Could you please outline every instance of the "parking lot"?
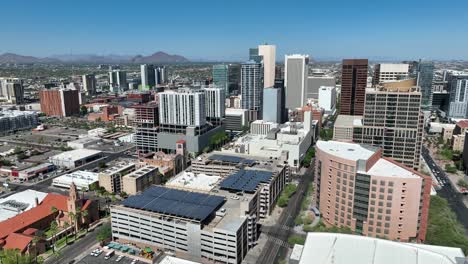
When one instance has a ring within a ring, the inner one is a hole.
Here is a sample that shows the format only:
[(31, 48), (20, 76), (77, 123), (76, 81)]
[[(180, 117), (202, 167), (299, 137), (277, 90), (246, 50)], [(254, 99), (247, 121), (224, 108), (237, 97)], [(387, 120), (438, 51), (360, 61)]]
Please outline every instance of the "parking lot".
[[(85, 263), (89, 264), (94, 263), (98, 264), (103, 263), (101, 264), (115, 263), (119, 255), (118, 253), (117, 253), (109, 259), (107, 260), (103, 257), (105, 257), (105, 252), (102, 253), (102, 254), (97, 257), (88, 255), (84, 258), (76, 263)], [(131, 263), (133, 259), (128, 257), (125, 257), (118, 262), (118, 263), (127, 264), (131, 264)], [(136, 263), (144, 263), (140, 261), (139, 261)]]

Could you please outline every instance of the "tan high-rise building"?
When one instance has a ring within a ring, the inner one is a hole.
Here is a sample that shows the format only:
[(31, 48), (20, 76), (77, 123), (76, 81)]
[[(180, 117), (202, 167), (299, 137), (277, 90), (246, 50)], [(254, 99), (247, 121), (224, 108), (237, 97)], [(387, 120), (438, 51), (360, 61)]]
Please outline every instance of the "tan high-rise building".
[(161, 184), (161, 175), (158, 170), (158, 167), (152, 166), (145, 166), (133, 172), (122, 177), (122, 191), (130, 195), (135, 195), (143, 191), (147, 188), (154, 184)]
[(426, 236), (430, 195), (432, 180), (430, 176), (425, 175), (389, 158), (381, 158), (382, 150), (376, 147), (336, 141), (318, 141), (316, 147), (316, 162), (315, 166), (316, 176), (315, 180), (317, 205), (322, 215), (322, 219), (326, 225), (331, 226), (346, 227), (363, 235), (375, 237), (384, 237), (392, 240), (407, 241), (424, 241)]
[(273, 87), (275, 82), (275, 78), (276, 46), (274, 45), (268, 45), (264, 44), (266, 45), (259, 45), (258, 48), (258, 55), (259, 55), (263, 57), (264, 76), (264, 88)]

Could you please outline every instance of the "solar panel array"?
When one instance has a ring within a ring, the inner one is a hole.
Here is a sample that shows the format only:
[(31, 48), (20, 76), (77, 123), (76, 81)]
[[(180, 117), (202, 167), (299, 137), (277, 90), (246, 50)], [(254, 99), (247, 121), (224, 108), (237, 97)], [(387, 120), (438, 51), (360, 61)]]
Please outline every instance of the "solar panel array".
[(123, 205), (132, 208), (141, 209), (164, 214), (203, 221), (224, 203), (224, 197), (199, 193), (179, 190), (158, 186), (154, 186), (139, 195), (131, 196), (122, 202)]
[(220, 188), (228, 190), (241, 191), (250, 192), (254, 192), (260, 183), (268, 183), (272, 177), (273, 173), (269, 171), (253, 170), (246, 170), (242, 169), (232, 174), (225, 179), (220, 183)]
[(210, 160), (224, 161), (226, 162), (237, 163), (241, 163), (249, 165), (256, 163), (256, 160), (246, 159), (241, 157), (225, 155), (215, 154), (212, 155), (207, 158)]

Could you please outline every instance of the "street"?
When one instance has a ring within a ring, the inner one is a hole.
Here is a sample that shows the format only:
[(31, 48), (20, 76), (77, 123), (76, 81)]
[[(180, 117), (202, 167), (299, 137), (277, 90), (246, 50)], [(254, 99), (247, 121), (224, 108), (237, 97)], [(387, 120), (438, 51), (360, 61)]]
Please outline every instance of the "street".
[(422, 149), (422, 155), (424, 159), (428, 165), (431, 171), (434, 170), (436, 175), (444, 180), (447, 184), (441, 184), (441, 189), (436, 191), (439, 195), (447, 200), (451, 208), (455, 213), (460, 223), (464, 226), (466, 235), (468, 232), (468, 208), (466, 208), (463, 202), (463, 194), (457, 192), (452, 186), (444, 170), (441, 169), (434, 161), (429, 153), (428, 149), (423, 146)]
[(67, 246), (62, 250), (58, 256), (52, 256), (44, 261), (45, 264), (66, 264), (73, 260), (91, 248), (91, 246), (98, 242), (96, 238), (98, 230), (88, 232), (84, 237), (80, 239), (76, 242)]
[(314, 162), (312, 161), (310, 166), (302, 176), (299, 176), (300, 180), (296, 193), (291, 197), (287, 206), (282, 213), (276, 225), (264, 229), (263, 231), (268, 234), (269, 238), (262, 251), (257, 263), (270, 264), (276, 263), (280, 259), (286, 257), (288, 247), (286, 247), (288, 238), (293, 232), (294, 225), (294, 220), (300, 211), (301, 204), (305, 196), (308, 187), (313, 178), (313, 166)]

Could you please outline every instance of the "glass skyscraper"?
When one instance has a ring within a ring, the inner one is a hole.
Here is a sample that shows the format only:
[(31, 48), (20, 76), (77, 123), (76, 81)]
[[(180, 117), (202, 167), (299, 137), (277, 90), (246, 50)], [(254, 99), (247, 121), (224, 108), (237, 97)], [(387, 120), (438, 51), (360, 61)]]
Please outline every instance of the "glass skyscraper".
[(434, 71), (434, 63), (431, 61), (421, 61), (418, 63), (417, 78), (417, 85), (420, 87), (422, 96), (422, 101), (421, 103), (422, 109), (427, 110), (431, 109), (432, 105), (432, 86)]
[(225, 96), (229, 96), (230, 92), (229, 91), (229, 66), (226, 64), (219, 64), (217, 65), (213, 65), (212, 71), (213, 83), (217, 88), (220, 88), (225, 90)]

